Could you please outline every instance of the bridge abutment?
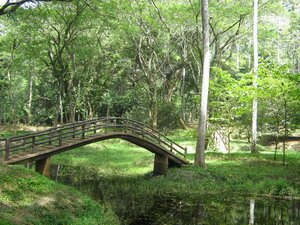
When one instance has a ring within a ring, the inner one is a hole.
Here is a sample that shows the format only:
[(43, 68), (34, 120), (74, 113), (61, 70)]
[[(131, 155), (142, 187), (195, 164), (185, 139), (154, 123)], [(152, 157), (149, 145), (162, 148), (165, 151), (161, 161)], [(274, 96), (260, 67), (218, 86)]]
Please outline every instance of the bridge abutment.
[(167, 156), (163, 156), (158, 154), (155, 154), (154, 165), (153, 175), (155, 176), (160, 175), (166, 175), (168, 167), (168, 158)]
[(50, 157), (46, 158), (44, 158), (36, 161), (35, 164), (35, 168), (36, 172), (37, 172), (45, 176), (50, 178)]

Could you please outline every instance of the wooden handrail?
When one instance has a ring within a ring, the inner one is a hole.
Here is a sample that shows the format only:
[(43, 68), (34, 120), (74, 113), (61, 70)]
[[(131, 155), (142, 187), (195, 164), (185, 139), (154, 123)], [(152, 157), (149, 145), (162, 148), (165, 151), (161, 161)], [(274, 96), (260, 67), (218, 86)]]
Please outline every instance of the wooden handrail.
[[(178, 154), (185, 157), (187, 149), (179, 145), (158, 131), (149, 126), (137, 121), (131, 119), (119, 117), (98, 117), (100, 118), (89, 120), (76, 122), (48, 129), (43, 131), (30, 134), (21, 135), (14, 137), (4, 139), (0, 139), (0, 142), (4, 142), (4, 149), (0, 147), (0, 153), (4, 151), (4, 159), (9, 161), (12, 151), (15, 155), (32, 152), (37, 152), (39, 147), (58, 146), (63, 146), (64, 141), (78, 138), (85, 139), (95, 135), (100, 135), (106, 133), (109, 129), (113, 129), (113, 131), (119, 130), (125, 133), (130, 133), (148, 141), (150, 141), (173, 154)], [(1, 153), (0, 158), (1, 160)]]

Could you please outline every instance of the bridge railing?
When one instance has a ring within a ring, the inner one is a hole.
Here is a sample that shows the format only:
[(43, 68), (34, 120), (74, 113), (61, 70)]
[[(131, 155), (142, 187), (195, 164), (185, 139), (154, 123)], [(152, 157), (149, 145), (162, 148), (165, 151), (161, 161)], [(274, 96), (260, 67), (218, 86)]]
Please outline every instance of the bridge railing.
[(174, 154), (178, 154), (183, 157), (185, 157), (187, 150), (156, 130), (142, 123), (131, 119), (116, 117), (104, 117), (95, 119), (67, 124), (54, 128), (47, 129), (47, 130), (35, 133), (22, 135), (5, 139), (0, 139), (0, 159), (8, 160), (12, 158), (27, 154), (31, 154), (50, 149), (54, 146), (61, 146), (68, 143), (68, 141), (73, 141), (76, 139), (80, 140), (110, 132), (123, 132), (138, 136), (164, 148)]

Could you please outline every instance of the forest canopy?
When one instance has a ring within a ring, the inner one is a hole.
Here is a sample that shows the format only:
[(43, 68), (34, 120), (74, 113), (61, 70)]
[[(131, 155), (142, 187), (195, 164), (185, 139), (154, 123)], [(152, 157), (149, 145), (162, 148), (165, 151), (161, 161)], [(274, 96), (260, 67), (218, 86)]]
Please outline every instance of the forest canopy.
[[(199, 117), (198, 112), (202, 75), (202, 31), (199, 1), (162, 1), (152, 0), (130, 1), (118, 1), (75, 0), (71, 1), (36, 1), (30, 4), (20, 4), (28, 1), (5, 1), (0, 8), (0, 90), (0, 120), (2, 124), (24, 123), (38, 125), (54, 125), (101, 116), (122, 116), (137, 119), (161, 130), (169, 130), (191, 124)], [(252, 1), (245, 0), (235, 1), (212, 0), (209, 4), (210, 16), (209, 24), (210, 28), (211, 70), (209, 100), (209, 123), (213, 129), (220, 127), (228, 133), (236, 132), (249, 137), (251, 132), (251, 110), (253, 98), (257, 98), (259, 103), (258, 114), (259, 131), (267, 133), (281, 133), (286, 123), (291, 130), (299, 124), (300, 74), (300, 50), (299, 46), (300, 24), (299, 2), (291, 0), (261, 1), (259, 13), (259, 57), (258, 90), (253, 89), (252, 12)]]

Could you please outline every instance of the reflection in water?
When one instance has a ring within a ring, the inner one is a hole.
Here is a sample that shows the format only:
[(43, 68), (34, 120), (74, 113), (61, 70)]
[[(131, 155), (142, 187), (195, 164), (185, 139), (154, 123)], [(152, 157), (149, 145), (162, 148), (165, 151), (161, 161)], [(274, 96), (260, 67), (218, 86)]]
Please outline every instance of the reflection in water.
[(258, 224), (273, 225), (278, 224), (285, 225), (300, 225), (300, 200), (294, 200), (262, 199), (248, 199), (247, 197), (207, 196), (187, 196), (187, 198), (179, 198), (167, 196), (159, 196), (155, 195), (148, 197), (130, 198), (123, 193), (108, 194), (107, 189), (115, 188), (116, 182), (99, 177), (84, 178), (84, 174), (88, 173), (77, 168), (76, 169), (77, 178), (69, 175), (67, 171), (74, 171), (74, 168), (68, 170), (67, 166), (54, 166), (52, 170), (53, 179), (72, 186), (88, 194), (102, 203), (111, 207), (120, 218), (124, 225), (185, 225), (220, 224)]
[(255, 201), (256, 200), (252, 199), (250, 201), (250, 218), (249, 223), (250, 225), (254, 225), (254, 219), (255, 205)]

